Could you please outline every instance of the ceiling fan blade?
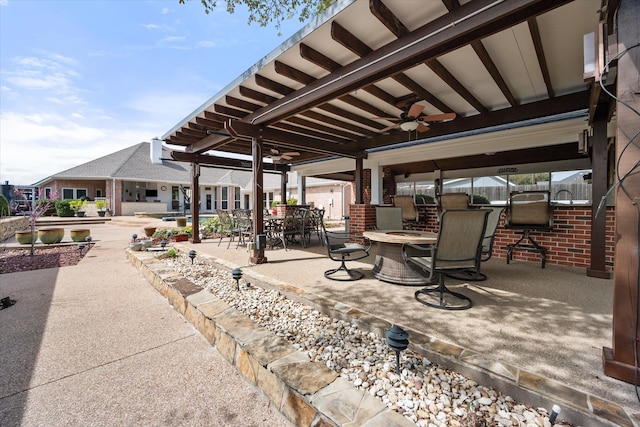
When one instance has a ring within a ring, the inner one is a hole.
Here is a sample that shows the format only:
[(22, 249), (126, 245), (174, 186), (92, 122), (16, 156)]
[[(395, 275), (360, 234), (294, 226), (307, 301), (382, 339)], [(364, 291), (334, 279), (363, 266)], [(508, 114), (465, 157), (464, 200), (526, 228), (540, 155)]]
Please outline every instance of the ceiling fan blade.
[(413, 104), (410, 108), (407, 114), (407, 116), (413, 118), (417, 118), (423, 111), (425, 107), (423, 105), (417, 104)]
[(442, 114), (432, 115), (427, 115), (419, 117), (419, 120), (430, 122), (441, 121), (447, 121), (452, 120), (456, 118), (456, 114), (454, 113), (446, 113)]
[(425, 132), (429, 130), (430, 129), (429, 126), (421, 122), (420, 122), (416, 130), (419, 132)]
[(292, 160), (293, 158), (292, 156), (284, 154), (282, 154), (281, 157), (281, 159), (288, 160)]
[(401, 125), (399, 124), (395, 124), (390, 126), (389, 126), (382, 129), (381, 128), (381, 132), (385, 132), (398, 127)]
[(280, 154), (284, 157), (285, 156), (298, 156), (301, 154), (298, 152), (284, 152)]

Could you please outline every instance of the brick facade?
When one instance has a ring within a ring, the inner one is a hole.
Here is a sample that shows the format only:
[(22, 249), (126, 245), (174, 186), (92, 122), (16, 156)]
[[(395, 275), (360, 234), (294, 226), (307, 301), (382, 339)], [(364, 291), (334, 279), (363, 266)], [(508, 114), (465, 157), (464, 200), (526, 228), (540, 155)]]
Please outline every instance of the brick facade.
[[(556, 206), (554, 210), (554, 229), (550, 232), (541, 232), (531, 233), (534, 240), (542, 246), (547, 248), (547, 264), (584, 268), (590, 268), (591, 218), (591, 207), (585, 206)], [(359, 234), (366, 230), (375, 229), (376, 219), (375, 205), (351, 205), (350, 231)], [(609, 207), (606, 211), (606, 236), (605, 261), (607, 269), (612, 272), (614, 266), (615, 232), (615, 207)], [(515, 242), (521, 237), (513, 230), (504, 228), (504, 214), (497, 229), (494, 244), (493, 257), (506, 259), (506, 246)], [(412, 229), (433, 232), (438, 232), (438, 219), (436, 205), (418, 206), (425, 221), (421, 224), (412, 226)], [(516, 250), (513, 254), (513, 260), (540, 263), (540, 254), (523, 250)]]

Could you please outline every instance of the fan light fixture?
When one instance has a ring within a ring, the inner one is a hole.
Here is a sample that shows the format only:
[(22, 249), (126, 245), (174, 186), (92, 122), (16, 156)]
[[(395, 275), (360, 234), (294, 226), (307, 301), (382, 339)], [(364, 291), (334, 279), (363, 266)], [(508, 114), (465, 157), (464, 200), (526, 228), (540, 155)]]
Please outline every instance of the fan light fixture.
[(277, 161), (281, 160), (281, 156), (279, 155), (272, 155), (271, 158), (273, 161)]
[(416, 121), (407, 121), (409, 122), (404, 122), (400, 124), (400, 128), (404, 131), (413, 131), (417, 129), (419, 125), (420, 124)]

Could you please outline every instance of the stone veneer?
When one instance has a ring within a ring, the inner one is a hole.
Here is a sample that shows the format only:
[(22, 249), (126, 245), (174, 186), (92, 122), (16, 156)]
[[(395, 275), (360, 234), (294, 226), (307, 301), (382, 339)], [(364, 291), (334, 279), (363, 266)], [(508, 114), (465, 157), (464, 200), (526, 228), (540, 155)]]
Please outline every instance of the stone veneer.
[(15, 231), (27, 229), (29, 228), (29, 222), (28, 217), (24, 216), (18, 216), (14, 217), (8, 217), (0, 219), (0, 241), (3, 241), (15, 235)]
[[(134, 252), (127, 250), (128, 259), (169, 302), (181, 314), (250, 382), (259, 388), (295, 426), (313, 427), (346, 426), (388, 427), (415, 426), (412, 422), (386, 407), (382, 402), (343, 379), (323, 364), (311, 361), (306, 354), (295, 349), (289, 342), (260, 326), (216, 296), (175, 272), (168, 270), (166, 264), (149, 252)], [(563, 384), (491, 359), (486, 356), (405, 327), (410, 336), (410, 349), (445, 367), (530, 405), (550, 408), (555, 403), (563, 404), (563, 416), (579, 425), (595, 425), (633, 427), (632, 417), (619, 405), (571, 388)], [(376, 332), (382, 339), (384, 332), (392, 326), (389, 322), (339, 302), (315, 295), (289, 284), (272, 281), (249, 270), (245, 272), (245, 277), (251, 277), (253, 283), (277, 289), (287, 297), (311, 306), (327, 315), (354, 323), (367, 332)], [(222, 260), (215, 261), (206, 254), (201, 254), (216, 268), (231, 270), (236, 265), (224, 265)]]

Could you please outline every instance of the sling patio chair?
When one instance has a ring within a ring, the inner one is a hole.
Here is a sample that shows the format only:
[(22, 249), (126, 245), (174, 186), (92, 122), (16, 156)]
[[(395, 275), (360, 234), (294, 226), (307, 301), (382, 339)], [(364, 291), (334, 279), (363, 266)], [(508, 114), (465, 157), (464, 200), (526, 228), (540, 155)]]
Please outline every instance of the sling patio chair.
[(445, 277), (451, 274), (460, 273), (475, 268), (479, 268), (482, 249), (482, 243), (489, 211), (482, 209), (477, 210), (445, 210), (440, 217), (440, 226), (435, 246), (423, 246), (405, 243), (402, 247), (402, 253), (403, 259), (407, 266), (426, 278), (431, 283), (425, 287), (415, 292), (415, 298), (421, 303), (431, 307), (447, 310), (461, 310), (471, 308), (473, 304), (472, 300), (467, 296), (449, 289), (444, 285)]
[(329, 258), (334, 261), (340, 262), (340, 267), (325, 271), (324, 276), (330, 280), (343, 281), (354, 281), (360, 279), (365, 276), (363, 272), (347, 268), (346, 262), (359, 260), (368, 257), (372, 246), (372, 242), (364, 236), (359, 236), (353, 235), (348, 232), (334, 231), (327, 231), (323, 223), (322, 225), (323, 231), (323, 235)]

